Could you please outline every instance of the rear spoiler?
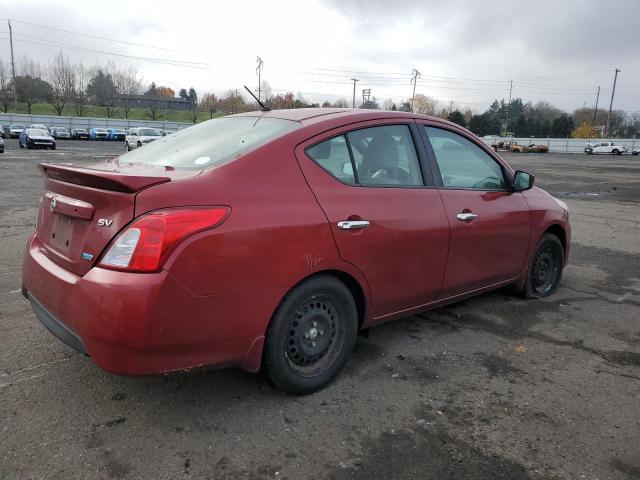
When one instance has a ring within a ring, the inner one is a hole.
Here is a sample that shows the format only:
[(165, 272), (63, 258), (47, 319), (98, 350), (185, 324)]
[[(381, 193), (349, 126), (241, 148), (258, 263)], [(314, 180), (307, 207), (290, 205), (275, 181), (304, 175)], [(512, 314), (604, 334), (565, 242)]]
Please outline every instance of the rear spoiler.
[(84, 168), (75, 166), (40, 163), (39, 166), (44, 175), (54, 180), (98, 189), (130, 193), (134, 193), (149, 186), (167, 182), (172, 178), (165, 176), (133, 175), (127, 175), (117, 172)]

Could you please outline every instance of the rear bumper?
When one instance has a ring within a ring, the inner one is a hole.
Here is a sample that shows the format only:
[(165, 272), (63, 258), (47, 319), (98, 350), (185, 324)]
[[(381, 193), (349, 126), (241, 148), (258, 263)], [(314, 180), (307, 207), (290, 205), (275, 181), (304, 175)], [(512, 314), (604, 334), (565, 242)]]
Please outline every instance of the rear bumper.
[(94, 267), (85, 275), (80, 277), (64, 269), (52, 261), (41, 251), (38, 239), (34, 235), (30, 237), (23, 264), (23, 292), (31, 302), (36, 316), (50, 332), (71, 347), (91, 357), (98, 367), (109, 372), (127, 375), (143, 375), (204, 366), (240, 366), (253, 372), (259, 368), (260, 352), (252, 348), (264, 334), (268, 322), (283, 292), (270, 290), (265, 292), (200, 296), (194, 295), (166, 271), (150, 274), (120, 272)]
[(32, 295), (27, 294), (27, 298), (30, 300), (34, 313), (38, 319), (46, 329), (64, 343), (80, 353), (87, 354), (83, 343), (80, 337), (46, 310)]

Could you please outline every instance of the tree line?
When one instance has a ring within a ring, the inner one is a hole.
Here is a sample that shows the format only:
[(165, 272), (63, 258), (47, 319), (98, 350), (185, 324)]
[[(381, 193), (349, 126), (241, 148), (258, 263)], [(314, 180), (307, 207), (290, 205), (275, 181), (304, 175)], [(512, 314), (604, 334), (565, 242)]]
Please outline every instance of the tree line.
[[(44, 66), (26, 57), (17, 62), (15, 83), (8, 63), (0, 59), (0, 107), (5, 114), (16, 107), (14, 99), (30, 114), (36, 103), (50, 104), (56, 115), (72, 114), (80, 117), (86, 115), (89, 106), (98, 107), (106, 118), (128, 118), (136, 104), (133, 100), (139, 96), (152, 101), (145, 102), (145, 115), (152, 120), (160, 120), (172, 110), (170, 99), (181, 99), (188, 107), (185, 112), (186, 118), (194, 123), (207, 117), (212, 118), (221, 113), (235, 113), (258, 109), (258, 104), (252, 100), (248, 101), (239, 89), (231, 89), (219, 97), (214, 93), (203, 93), (199, 95), (193, 87), (181, 88), (177, 93), (172, 89), (155, 83), (145, 84), (139, 71), (133, 66), (121, 67), (111, 62), (87, 67), (80, 62), (73, 63), (60, 51), (49, 64)], [(397, 103), (389, 98), (380, 104), (375, 96), (358, 103), (357, 108), (406, 111), (441, 117), (468, 128), (479, 136), (509, 134), (519, 137), (560, 137), (595, 138), (602, 134), (602, 126), (607, 123), (607, 111), (600, 109), (594, 114), (593, 109), (581, 108), (570, 114), (545, 101), (540, 101), (534, 104), (515, 97), (510, 103), (496, 99), (483, 113), (475, 113), (469, 109), (462, 111), (423, 94), (417, 94), (412, 101), (407, 99)], [(275, 94), (267, 82), (263, 81), (260, 86), (260, 99), (272, 109), (316, 107), (348, 108), (352, 103), (342, 97), (333, 102), (325, 101), (321, 104), (308, 101), (301, 93), (288, 92)], [(640, 112), (630, 113), (618, 110), (612, 112), (608, 137), (632, 137), (640, 134)]]

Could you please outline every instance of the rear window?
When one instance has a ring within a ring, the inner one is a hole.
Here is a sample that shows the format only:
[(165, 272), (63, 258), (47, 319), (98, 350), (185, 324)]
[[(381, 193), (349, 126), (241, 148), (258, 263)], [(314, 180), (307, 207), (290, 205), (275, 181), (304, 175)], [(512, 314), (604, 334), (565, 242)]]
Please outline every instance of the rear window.
[(138, 129), (138, 135), (143, 136), (161, 136), (161, 131), (157, 129), (147, 128), (140, 128), (142, 129)]
[(157, 140), (123, 155), (118, 159), (122, 163), (135, 163), (170, 166), (179, 169), (189, 169), (200, 170), (221, 165), (300, 127), (298, 122), (274, 118), (256, 117), (225, 117), (211, 120), (189, 127)]

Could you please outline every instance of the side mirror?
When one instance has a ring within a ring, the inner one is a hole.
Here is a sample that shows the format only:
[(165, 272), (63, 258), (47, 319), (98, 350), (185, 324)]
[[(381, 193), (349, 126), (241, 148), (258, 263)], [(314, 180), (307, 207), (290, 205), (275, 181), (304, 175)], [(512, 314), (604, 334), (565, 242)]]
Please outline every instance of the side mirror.
[(530, 189), (534, 186), (535, 177), (527, 172), (521, 171), (516, 171), (513, 178), (512, 187), (513, 191), (518, 191), (516, 192), (524, 191)]

